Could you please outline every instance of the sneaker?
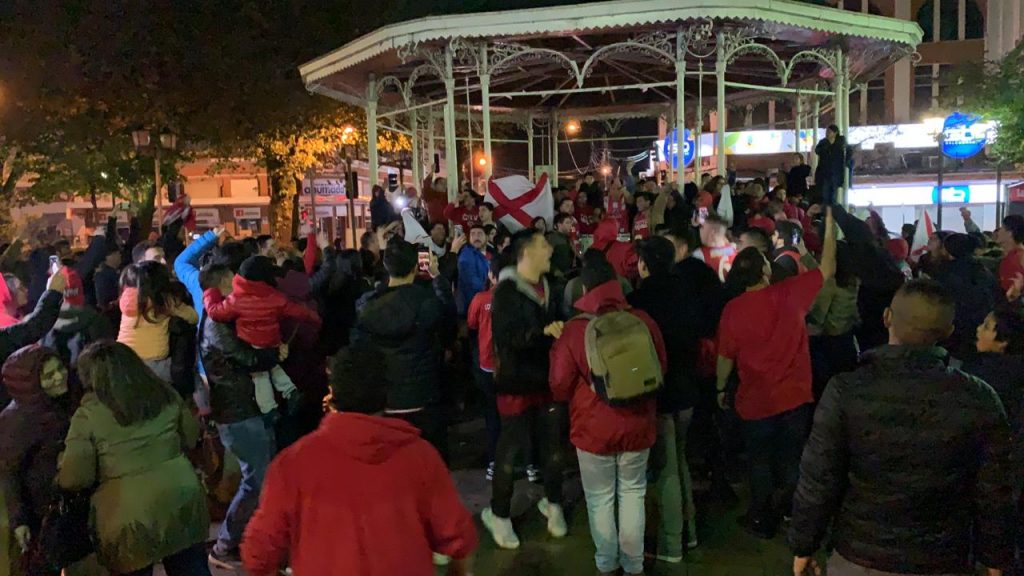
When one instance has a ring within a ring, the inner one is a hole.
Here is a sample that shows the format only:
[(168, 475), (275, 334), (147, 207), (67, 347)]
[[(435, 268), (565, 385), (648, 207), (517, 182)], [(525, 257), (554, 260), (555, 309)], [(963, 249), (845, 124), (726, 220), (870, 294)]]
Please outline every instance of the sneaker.
[(687, 542), (686, 548), (687, 550), (691, 550), (696, 549), (699, 545), (698, 540), (696, 536), (695, 536)]
[(451, 557), (442, 554), (436, 553), (432, 553), (433, 557), (433, 565), (439, 567), (448, 566), (451, 561)]
[(509, 519), (496, 516), (489, 507), (484, 509), (481, 515), (481, 520), (485, 527), (491, 534), (497, 546), (504, 549), (518, 549), (520, 542)]
[(528, 481), (531, 483), (540, 483), (540, 473), (537, 467), (532, 465), (528, 465), (526, 470), (527, 474)]
[(663, 555), (659, 554), (654, 557), (658, 561), (664, 562), (672, 564), (677, 564), (682, 562), (683, 558), (682, 556), (677, 556)]
[(485, 475), (487, 481), (492, 481), (494, 477), (495, 467), (495, 463), (496, 462), (492, 461), (488, 464)]
[(218, 544), (215, 544), (210, 551), (208, 558), (209, 564), (219, 569), (233, 571), (237, 569), (241, 563), (240, 555), (238, 549), (230, 550), (226, 550)]
[(548, 531), (550, 535), (556, 538), (561, 538), (566, 536), (568, 529), (561, 505), (550, 503), (545, 497), (538, 504), (538, 508), (541, 514), (548, 520), (547, 525)]

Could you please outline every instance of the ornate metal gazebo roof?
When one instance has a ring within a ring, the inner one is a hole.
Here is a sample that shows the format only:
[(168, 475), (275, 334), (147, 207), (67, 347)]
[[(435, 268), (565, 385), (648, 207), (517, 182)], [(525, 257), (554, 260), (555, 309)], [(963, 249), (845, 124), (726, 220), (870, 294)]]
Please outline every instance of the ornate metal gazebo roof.
[(877, 75), (896, 61), (913, 53), (923, 35), (916, 23), (787, 0), (617, 0), (589, 4), (431, 17), (386, 26), (299, 67), (308, 90), (366, 108), (375, 125), (378, 118), (412, 114), (409, 131), (418, 132), (417, 111), (442, 106), (446, 116), (446, 144), (454, 145), (455, 106), (482, 112), (488, 156), (490, 115), (523, 123), (524, 115), (558, 113), (583, 119), (577, 113), (585, 111), (593, 118), (619, 118), (650, 114), (671, 116), (680, 129), (686, 122), (685, 99), (711, 100), (724, 112), (725, 88), (746, 92), (758, 90), (814, 97), (848, 95), (851, 86)]

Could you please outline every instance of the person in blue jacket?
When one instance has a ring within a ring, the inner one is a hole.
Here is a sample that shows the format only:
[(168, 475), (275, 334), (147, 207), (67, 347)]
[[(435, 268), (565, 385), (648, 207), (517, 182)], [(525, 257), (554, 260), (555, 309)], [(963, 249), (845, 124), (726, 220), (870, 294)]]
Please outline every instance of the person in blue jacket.
[(472, 226), (469, 231), (469, 245), (464, 247), (460, 252), (458, 258), (458, 275), (457, 310), (460, 317), (465, 317), (470, 303), (475, 295), (486, 288), (488, 279), (487, 275), (490, 265), (486, 250), (487, 242), (487, 234), (481, 225), (477, 224)]

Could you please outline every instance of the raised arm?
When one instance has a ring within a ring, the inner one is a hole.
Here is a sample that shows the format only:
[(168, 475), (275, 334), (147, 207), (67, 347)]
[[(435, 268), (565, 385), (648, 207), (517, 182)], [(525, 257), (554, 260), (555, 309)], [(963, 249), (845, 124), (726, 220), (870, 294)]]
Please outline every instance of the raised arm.
[(826, 207), (825, 232), (821, 261), (819, 267), (824, 280), (834, 278), (836, 270), (836, 252), (837, 248), (836, 235), (836, 228), (831, 205)]
[(224, 298), (219, 289), (215, 288), (208, 288), (203, 295), (203, 299), (206, 315), (215, 321), (220, 322), (231, 322), (238, 318), (240, 313), (234, 305), (234, 301), (229, 298)]

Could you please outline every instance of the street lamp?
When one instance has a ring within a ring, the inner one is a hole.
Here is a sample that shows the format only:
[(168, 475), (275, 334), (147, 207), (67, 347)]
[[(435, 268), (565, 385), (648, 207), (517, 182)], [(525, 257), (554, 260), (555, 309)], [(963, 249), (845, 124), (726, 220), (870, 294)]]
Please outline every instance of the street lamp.
[(936, 222), (938, 231), (942, 229), (943, 211), (943, 196), (944, 174), (945, 155), (943, 151), (943, 143), (945, 138), (944, 125), (945, 119), (940, 117), (925, 118), (923, 122), (930, 134), (934, 137), (938, 147), (938, 160), (939, 162), (937, 180), (937, 218)]
[(566, 123), (565, 128), (567, 135), (571, 136), (575, 136), (580, 132), (581, 128), (579, 121), (575, 120), (570, 120)]
[(161, 182), (160, 159), (163, 150), (175, 150), (177, 143), (177, 138), (174, 133), (166, 129), (162, 130), (158, 136), (158, 143), (153, 143), (149, 130), (142, 128), (132, 131), (133, 144), (139, 154), (152, 154), (154, 158), (154, 185), (157, 207), (157, 217), (158, 225), (162, 228), (163, 218), (163, 198), (160, 191), (162, 186)]

